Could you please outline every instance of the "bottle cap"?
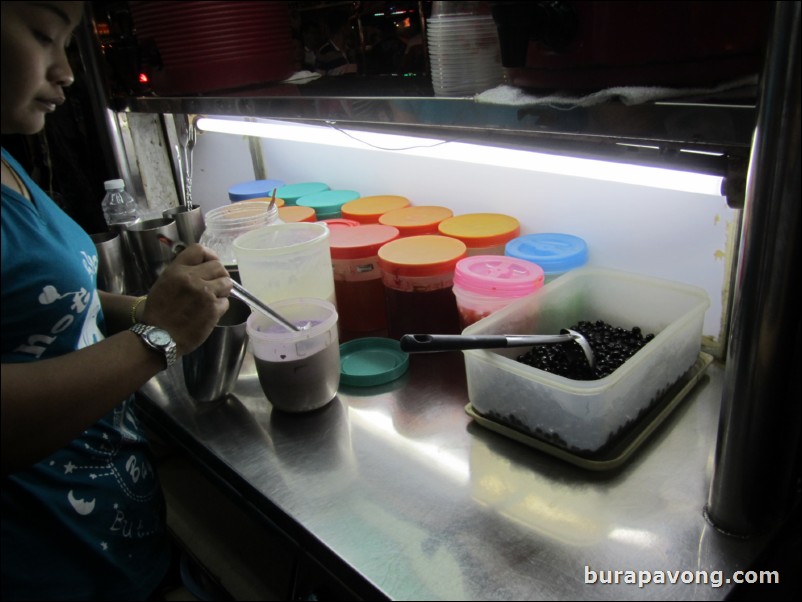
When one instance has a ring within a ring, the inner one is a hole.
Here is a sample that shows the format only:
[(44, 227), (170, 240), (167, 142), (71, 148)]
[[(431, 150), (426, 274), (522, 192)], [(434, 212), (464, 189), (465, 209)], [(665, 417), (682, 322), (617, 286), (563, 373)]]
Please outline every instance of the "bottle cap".
[(330, 249), (332, 259), (343, 260), (370, 257), (376, 256), (383, 245), (399, 237), (399, 231), (395, 227), (378, 224), (364, 224), (354, 227), (335, 228), (331, 230)]
[(437, 235), (422, 235), (396, 239), (382, 246), (379, 250), (379, 264), (383, 271), (396, 276), (407, 277), (432, 276), (452, 272), (457, 262), (466, 256), (467, 248), (463, 242), (454, 238)]
[(123, 189), (125, 185), (124, 180), (120, 179), (111, 179), (113, 180), (108, 180), (104, 182), (104, 186), (106, 191)]
[(319, 182), (302, 182), (283, 186), (277, 190), (277, 196), (283, 198), (288, 206), (296, 204), (297, 200), (303, 196), (329, 190), (329, 185)]
[(273, 188), (278, 189), (284, 186), (286, 182), (279, 180), (270, 179), (266, 180), (257, 180), (242, 182), (231, 186), (228, 190), (228, 195), (231, 202), (236, 202), (253, 198), (262, 197), (271, 197)]
[(573, 235), (557, 233), (540, 233), (525, 235), (514, 239), (507, 243), (504, 251), (507, 256), (515, 257), (535, 263), (542, 267), (546, 275), (554, 273), (562, 273), (581, 266), (588, 262), (588, 246), (583, 239)]
[(345, 204), (360, 197), (359, 192), (352, 190), (327, 190), (297, 198), (296, 203), (299, 206), (313, 207), (319, 220), (331, 218), (336, 218), (341, 217), (341, 208)]
[(529, 261), (513, 257), (490, 255), (479, 255), (461, 259), (455, 266), (454, 285), (463, 289), (474, 293), (502, 298), (516, 298), (535, 291), (544, 284), (544, 272), (540, 266)]
[(372, 223), (376, 223), (381, 216), (389, 211), (403, 208), (410, 205), (410, 201), (406, 197), (395, 195), (378, 195), (374, 196), (363, 197), (349, 202), (342, 206), (342, 214), (344, 218), (351, 219), (367, 224)]
[(437, 226), (440, 234), (459, 239), (470, 248), (492, 247), (500, 244), (504, 244), (520, 234), (520, 225), (517, 219), (508, 215), (492, 213), (475, 213), (456, 216), (444, 220)]
[(437, 228), (440, 222), (453, 216), (453, 212), (448, 208), (440, 206), (410, 206), (400, 209), (389, 211), (379, 217), (379, 223), (392, 226), (398, 228), (402, 236), (407, 236), (438, 233)]
[(340, 344), (341, 370), (340, 382), (345, 385), (358, 386), (374, 386), (390, 382), (400, 377), (407, 371), (409, 363), (408, 354), (400, 349), (400, 343), (395, 339), (372, 337), (367, 337)]

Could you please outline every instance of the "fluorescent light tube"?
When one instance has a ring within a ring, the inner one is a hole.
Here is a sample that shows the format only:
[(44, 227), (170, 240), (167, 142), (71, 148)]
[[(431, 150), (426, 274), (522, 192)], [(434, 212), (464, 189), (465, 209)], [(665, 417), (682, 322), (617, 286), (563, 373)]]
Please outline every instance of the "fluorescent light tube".
[(722, 177), (669, 169), (563, 156), (527, 151), (401, 135), (349, 130), (331, 127), (265, 120), (253, 121), (204, 117), (197, 120), (197, 127), (203, 131), (215, 132), (349, 148), (408, 154), (416, 156), (517, 169), (638, 185), (662, 189), (721, 196)]

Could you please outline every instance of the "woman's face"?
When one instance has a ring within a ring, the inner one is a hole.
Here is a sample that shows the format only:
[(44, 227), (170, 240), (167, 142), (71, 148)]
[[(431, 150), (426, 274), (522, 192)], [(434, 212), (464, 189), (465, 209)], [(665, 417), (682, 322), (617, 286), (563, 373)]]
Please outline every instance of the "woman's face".
[(43, 129), (45, 116), (65, 101), (63, 88), (70, 85), (74, 78), (67, 59), (66, 49), (82, 14), (83, 2), (32, 1), (26, 2), (3, 1), (0, 27), (2, 31), (2, 44), (0, 60), (2, 64), (2, 134), (33, 134)]

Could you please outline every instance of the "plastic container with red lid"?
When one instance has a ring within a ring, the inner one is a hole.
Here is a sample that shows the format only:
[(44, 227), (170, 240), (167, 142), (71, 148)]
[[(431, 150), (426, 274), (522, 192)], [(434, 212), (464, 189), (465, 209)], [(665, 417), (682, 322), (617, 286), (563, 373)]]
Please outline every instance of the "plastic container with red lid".
[(404, 196), (394, 195), (373, 195), (359, 198), (346, 203), (341, 207), (342, 217), (354, 220), (364, 224), (379, 223), (379, 218), (384, 214), (388, 212), (410, 206), (410, 200)]
[(465, 257), (457, 263), (455, 269), (453, 290), (455, 295), (459, 314), (460, 326), (464, 328), (504, 307), (514, 300), (532, 293), (541, 288), (544, 283), (544, 271), (540, 266), (525, 260), (511, 257), (491, 255)]
[(466, 256), (467, 249), (464, 243), (454, 238), (436, 235), (421, 235), (397, 239), (384, 245), (379, 251), (379, 264), (382, 272), (387, 310), (388, 331), (389, 337), (398, 339), (405, 334), (429, 334), (434, 333), (455, 334), (460, 331), (456, 301), (452, 288), (455, 267), (458, 261)]
[(520, 235), (520, 222), (515, 218), (507, 215), (495, 213), (474, 213), (455, 216), (444, 220), (437, 226), (440, 234), (461, 240), (467, 246), (467, 255), (504, 255), (505, 244)]
[(447, 207), (428, 205), (406, 207), (389, 211), (379, 217), (379, 223), (392, 226), (398, 228), (401, 237), (430, 234), (438, 234), (438, 225), (443, 221), (453, 216), (452, 210)]
[(335, 294), (339, 311), (339, 321), (341, 336), (344, 340), (358, 336), (381, 336), (386, 334), (387, 324), (384, 289), (381, 270), (378, 261), (379, 248), (399, 237), (397, 228), (376, 224), (366, 224), (352, 227), (335, 227), (330, 230), (330, 250), (334, 276)]

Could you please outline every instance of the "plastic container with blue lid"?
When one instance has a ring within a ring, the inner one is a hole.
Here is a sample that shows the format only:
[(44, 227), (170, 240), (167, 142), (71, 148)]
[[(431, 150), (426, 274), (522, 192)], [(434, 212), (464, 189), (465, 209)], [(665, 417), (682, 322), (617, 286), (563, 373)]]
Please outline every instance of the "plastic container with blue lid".
[(231, 186), (228, 190), (228, 195), (231, 202), (236, 202), (261, 197), (271, 197), (273, 189), (278, 189), (285, 186), (285, 182), (281, 180), (271, 179), (265, 180), (257, 180), (242, 182)]
[(297, 204), (297, 200), (304, 196), (329, 190), (330, 188), (327, 184), (320, 182), (302, 182), (283, 186), (277, 190), (277, 197), (284, 199), (287, 206), (292, 206)]
[(297, 199), (296, 204), (300, 206), (310, 207), (314, 209), (318, 220), (338, 218), (342, 217), (342, 207), (347, 203), (361, 197), (360, 193), (352, 190), (328, 190), (304, 196)]
[(505, 247), (505, 255), (529, 261), (538, 265), (543, 269), (546, 283), (571, 270), (585, 265), (588, 260), (588, 245), (582, 238), (573, 235), (558, 233), (539, 233), (521, 236), (509, 241)]

